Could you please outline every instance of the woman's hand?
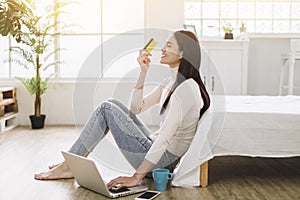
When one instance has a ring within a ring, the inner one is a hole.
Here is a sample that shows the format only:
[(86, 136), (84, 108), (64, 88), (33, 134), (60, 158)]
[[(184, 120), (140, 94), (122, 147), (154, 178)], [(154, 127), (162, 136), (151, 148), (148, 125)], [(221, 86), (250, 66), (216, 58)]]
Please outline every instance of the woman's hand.
[(130, 177), (122, 177), (122, 176), (112, 180), (107, 184), (107, 187), (110, 189), (114, 187), (114, 188), (118, 189), (122, 187), (132, 187), (137, 185), (141, 183), (143, 178), (147, 175), (146, 174), (152, 170), (154, 166), (154, 164), (149, 161), (145, 159), (144, 160), (137, 170), (135, 174)]
[(122, 187), (132, 187), (140, 184), (142, 180), (138, 177), (138, 176), (134, 175), (130, 177), (127, 177), (121, 176), (110, 181), (107, 185), (108, 188), (110, 189), (114, 187), (116, 189), (120, 189)]
[(149, 64), (151, 61), (149, 57), (150, 56), (152, 56), (152, 54), (148, 53), (147, 50), (143, 49), (141, 51), (140, 49), (139, 55), (137, 59), (138, 62), (142, 70), (147, 70), (149, 66)]

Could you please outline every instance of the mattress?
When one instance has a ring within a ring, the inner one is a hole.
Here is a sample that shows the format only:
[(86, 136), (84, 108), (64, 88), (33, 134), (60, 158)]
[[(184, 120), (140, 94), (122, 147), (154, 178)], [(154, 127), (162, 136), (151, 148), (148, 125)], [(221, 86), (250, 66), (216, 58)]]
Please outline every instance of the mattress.
[(223, 126), (219, 134), (217, 142), (214, 144), (212, 149), (213, 155), (239, 155), (250, 156), (273, 157), (283, 157), (300, 156), (300, 96), (226, 96), (225, 101), (225, 114)]

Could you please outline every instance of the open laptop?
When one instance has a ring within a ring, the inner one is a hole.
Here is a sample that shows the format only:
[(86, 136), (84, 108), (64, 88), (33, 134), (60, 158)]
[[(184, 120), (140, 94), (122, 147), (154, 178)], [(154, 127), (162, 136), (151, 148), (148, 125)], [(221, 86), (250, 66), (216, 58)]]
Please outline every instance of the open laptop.
[(70, 153), (62, 151), (62, 153), (70, 169), (74, 176), (77, 183), (83, 187), (111, 198), (115, 198), (145, 191), (148, 189), (146, 186), (138, 186), (127, 188), (122, 188), (118, 190), (109, 190), (106, 185), (106, 184), (100, 174), (100, 173), (95, 164), (94, 161), (87, 158)]

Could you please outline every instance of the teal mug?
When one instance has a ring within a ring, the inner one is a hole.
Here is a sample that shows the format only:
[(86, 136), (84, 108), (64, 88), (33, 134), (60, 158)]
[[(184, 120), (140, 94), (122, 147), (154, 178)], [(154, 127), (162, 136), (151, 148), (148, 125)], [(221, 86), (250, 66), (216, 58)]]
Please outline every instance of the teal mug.
[(173, 174), (168, 171), (170, 170), (163, 168), (157, 168), (152, 171), (152, 175), (154, 180), (156, 190), (159, 191), (165, 191), (167, 186), (168, 180), (172, 179), (173, 178)]

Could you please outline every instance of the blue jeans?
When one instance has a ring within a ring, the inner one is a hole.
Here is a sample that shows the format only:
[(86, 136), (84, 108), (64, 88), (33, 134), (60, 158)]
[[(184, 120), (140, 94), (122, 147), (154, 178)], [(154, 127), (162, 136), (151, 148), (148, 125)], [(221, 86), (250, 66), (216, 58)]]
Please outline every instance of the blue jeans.
[[(121, 102), (115, 99), (109, 99), (99, 105), (90, 117), (84, 127), (80, 135), (80, 136), (70, 149), (69, 152), (79, 155), (84, 156), (89, 152), (91, 152), (105, 136), (109, 129), (122, 153), (135, 170), (137, 169), (143, 161), (153, 142), (149, 136), (151, 132), (141, 120), (134, 114)], [(173, 170), (180, 157), (166, 151), (154, 168), (166, 167)]]

